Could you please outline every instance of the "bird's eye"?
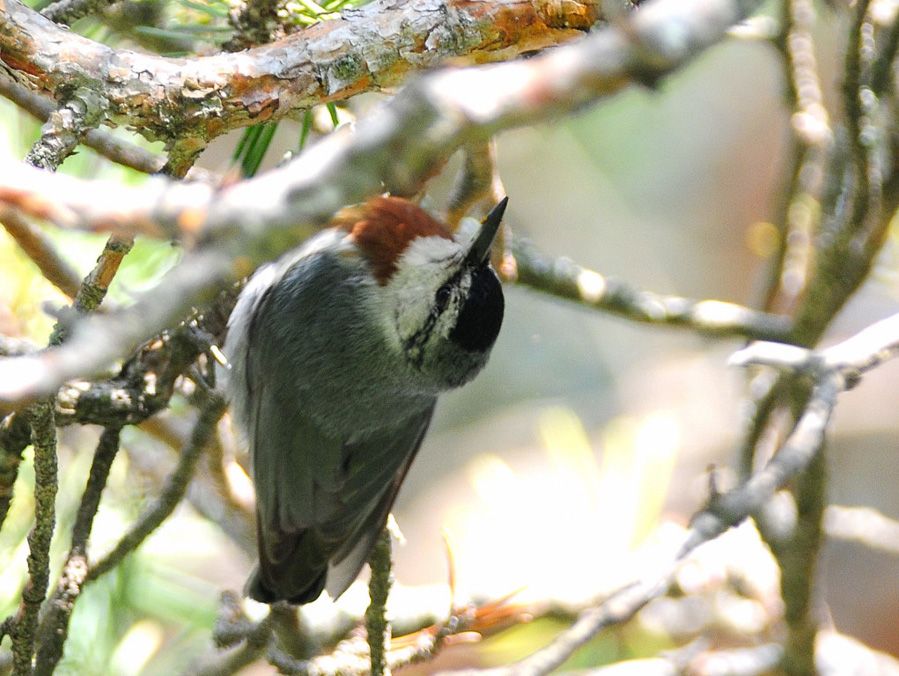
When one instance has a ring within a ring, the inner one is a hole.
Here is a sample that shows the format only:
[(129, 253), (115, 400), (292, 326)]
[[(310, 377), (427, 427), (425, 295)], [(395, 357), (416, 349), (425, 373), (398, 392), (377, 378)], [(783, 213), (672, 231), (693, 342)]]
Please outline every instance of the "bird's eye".
[(439, 312), (441, 312), (445, 309), (451, 298), (452, 293), (450, 284), (445, 284), (437, 290), (435, 297), (435, 305)]

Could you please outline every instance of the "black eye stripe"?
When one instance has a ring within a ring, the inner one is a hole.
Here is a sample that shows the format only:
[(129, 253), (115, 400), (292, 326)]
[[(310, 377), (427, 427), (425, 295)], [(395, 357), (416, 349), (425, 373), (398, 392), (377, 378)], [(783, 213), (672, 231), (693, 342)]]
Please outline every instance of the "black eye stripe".
[(444, 310), (450, 299), (452, 294), (451, 287), (447, 284), (445, 284), (437, 290), (435, 297), (435, 308), (438, 314)]
[(429, 314), (422, 327), (411, 336), (404, 341), (404, 348), (413, 363), (419, 368), (423, 360), (423, 348), (434, 328), (440, 316), (446, 309), (452, 297), (453, 286), (457, 286), (463, 271), (460, 270), (449, 278), (435, 293), (434, 303)]

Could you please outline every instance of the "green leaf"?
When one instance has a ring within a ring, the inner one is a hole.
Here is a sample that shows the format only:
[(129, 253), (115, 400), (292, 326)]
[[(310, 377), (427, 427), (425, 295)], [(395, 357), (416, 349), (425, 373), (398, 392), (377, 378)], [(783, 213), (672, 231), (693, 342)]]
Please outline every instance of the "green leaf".
[(304, 113), (300, 138), (299, 143), (299, 150), (303, 149), (307, 141), (312, 125), (313, 120), (312, 109), (306, 109)]

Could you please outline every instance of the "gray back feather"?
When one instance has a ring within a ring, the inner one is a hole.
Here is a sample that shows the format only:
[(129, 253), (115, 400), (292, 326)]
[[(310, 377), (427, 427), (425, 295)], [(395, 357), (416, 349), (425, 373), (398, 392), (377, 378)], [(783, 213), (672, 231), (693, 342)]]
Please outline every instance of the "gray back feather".
[(379, 310), (380, 294), (359, 259), (335, 252), (333, 245), (340, 232), (325, 231), (292, 256), (260, 270), (247, 285), (233, 313), (225, 349), (232, 367), (226, 378), (236, 418), (250, 446), (256, 490), (260, 565), (249, 585), (250, 596), (266, 602), (281, 599), (302, 603), (318, 596), (326, 578), (330, 594), (339, 595), (357, 575), (387, 517), (401, 481), (428, 427), (436, 396), (431, 392), (409, 392), (404, 371), (410, 367), (399, 352), (390, 349), (380, 323), (371, 319)]

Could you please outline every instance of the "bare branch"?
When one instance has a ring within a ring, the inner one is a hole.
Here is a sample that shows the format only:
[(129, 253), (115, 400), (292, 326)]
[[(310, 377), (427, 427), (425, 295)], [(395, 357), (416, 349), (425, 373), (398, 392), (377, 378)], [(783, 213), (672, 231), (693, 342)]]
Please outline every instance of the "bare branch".
[(899, 556), (899, 522), (870, 507), (850, 507), (838, 505), (829, 505), (825, 511), (825, 520), (824, 525), (826, 533), (829, 538), (856, 542), (870, 548)]
[(783, 341), (790, 340), (791, 320), (787, 317), (763, 313), (732, 303), (710, 300), (696, 300), (638, 290), (619, 280), (605, 277), (597, 272), (584, 268), (567, 258), (550, 259), (537, 252), (533, 246), (516, 238), (512, 244), (512, 251), (517, 269), (517, 281), (525, 286), (593, 308), (612, 313), (634, 321), (690, 328), (700, 333), (719, 336), (742, 336)]
[(473, 206), (483, 201), (502, 199), (502, 195), (495, 195), (495, 184), (498, 179), (495, 163), (495, 146), (492, 140), (479, 140), (463, 146), (463, 165), (447, 201), (446, 222), (455, 229), (463, 217), (470, 213)]
[(32, 443), (34, 451), (35, 485), (35, 523), (28, 537), (29, 552), (28, 559), (28, 579), (21, 596), (21, 602), (12, 627), (13, 675), (18, 676), (31, 675), (35, 646), (35, 635), (40, 607), (46, 595), (49, 582), (50, 546), (56, 523), (55, 500), (58, 486), (57, 477), (57, 443), (52, 404), (41, 401), (29, 409), (28, 416), (32, 431)]
[(892, 93), (894, 84), (894, 64), (899, 44), (899, 14), (895, 14), (891, 23), (886, 29), (881, 48), (871, 66), (871, 88), (877, 96), (881, 96)]
[(73, 152), (88, 130), (100, 125), (104, 111), (105, 102), (98, 93), (86, 88), (79, 88), (69, 94), (63, 104), (51, 113), (41, 130), (41, 136), (31, 149), (25, 159), (28, 164), (45, 169), (54, 170)]
[(175, 469), (169, 477), (157, 498), (109, 553), (89, 567), (85, 583), (93, 581), (116, 566), (129, 554), (133, 551), (168, 517), (182, 499), (200, 455), (208, 443), (218, 421), (227, 409), (223, 399), (212, 394), (209, 401), (201, 411), (192, 433), (189, 445), (184, 449)]
[[(473, 69), (441, 71), (410, 85), (379, 112), (358, 125), (356, 135), (334, 133), (289, 164), (215, 194), (201, 185), (171, 185), (159, 177), (138, 189), (106, 191), (103, 202), (93, 201), (98, 185), (57, 176), (0, 171), (0, 202), (14, 202), (25, 210), (37, 203), (40, 214), (99, 228), (127, 224), (133, 233), (135, 224), (151, 231), (203, 229), (206, 242), (227, 238), (227, 252), (209, 246), (186, 257), (165, 279), (167, 294), (144, 295), (131, 309), (107, 318), (93, 318), (76, 329), (68, 346), (34, 357), (0, 360), (0, 402), (17, 402), (52, 391), (68, 378), (95, 372), (184, 315), (186, 309), (229, 279), (250, 272), (247, 266), (270, 257), (306, 236), (340, 208), (381, 190), (406, 191), (423, 179), (432, 163), (448, 156), (463, 140), (542, 119), (617, 91), (632, 80), (659, 77), (687, 61), (720, 38), (729, 26), (754, 8), (757, 2), (726, 0), (660, 0), (636, 12), (628, 22), (612, 26), (579, 43), (529, 60)], [(48, 181), (54, 182), (55, 204), (47, 204)]]
[(222, 596), (220, 614), (213, 632), (213, 639), (219, 647), (228, 649), (212, 653), (203, 659), (196, 661), (191, 667), (189, 673), (195, 676), (225, 676), (236, 673), (263, 655), (273, 639), (272, 628), (272, 616), (270, 611), (260, 622), (253, 623), (247, 618), (240, 606), (240, 598), (235, 594), (226, 591)]
[(231, 3), (229, 14), (229, 22), (235, 29), (235, 34), (224, 46), (229, 51), (237, 51), (270, 42), (276, 34), (279, 27), (278, 14), (278, 0), (239, 0)]
[(237, 54), (221, 54), (184, 60), (114, 49), (69, 32), (14, 0), (7, 0), (5, 13), (0, 13), (0, 48), (7, 70), (21, 82), (53, 93), (75, 81), (106, 96), (111, 120), (127, 122), (151, 140), (196, 139), (202, 144), (230, 130), (259, 122), (275, 120), (312, 105), (343, 99), (361, 92), (399, 85), (409, 72), (439, 65), (449, 57), (467, 56), (476, 62), (504, 60), (581, 36), (599, 18), (596, 0), (567, 2), (503, 0), (475, 4), (450, 0), (409, 0), (403, 3), (375, 2), (275, 43)]
[(775, 222), (779, 231), (778, 249), (772, 259), (761, 307), (770, 311), (776, 305), (782, 311), (791, 311), (807, 283), (812, 263), (814, 231), (820, 220), (819, 198), (823, 183), (825, 161), (833, 144), (833, 135), (821, 88), (814, 41), (815, 5), (811, 0), (785, 0), (782, 4), (782, 30), (778, 44), (783, 56), (784, 75), (791, 113), (792, 147), (787, 180)]
[(71, 546), (56, 589), (41, 619), (37, 635), (37, 656), (35, 668), (37, 674), (51, 674), (62, 656), (65, 642), (67, 638), (70, 618), (85, 581), (88, 570), (86, 553), (88, 540), (113, 461), (119, 449), (120, 428), (108, 428), (103, 431), (95, 452), (90, 472), (72, 530)]
[[(560, 665), (577, 649), (603, 629), (627, 620), (648, 603), (666, 591), (680, 562), (698, 546), (716, 537), (758, 511), (781, 489), (818, 459), (828, 423), (839, 393), (855, 382), (862, 371), (858, 367), (872, 368), (889, 356), (896, 356), (899, 339), (899, 314), (872, 326), (853, 337), (808, 360), (816, 365), (816, 380), (808, 401), (794, 429), (780, 449), (765, 466), (739, 486), (725, 493), (713, 496), (709, 506), (692, 519), (691, 526), (670, 556), (660, 562), (654, 574), (646, 575), (608, 597), (597, 606), (583, 612), (575, 623), (548, 646), (514, 665), (478, 672), (495, 676), (516, 674), (515, 676), (546, 674)], [(738, 364), (767, 363), (781, 367), (786, 361), (791, 369), (797, 360), (765, 359), (767, 353), (749, 360), (739, 357), (733, 361)], [(792, 355), (797, 348), (779, 345)], [(751, 347), (736, 354), (751, 354)]]
[(41, 14), (51, 20), (60, 24), (69, 25), (80, 18), (94, 14), (101, 10), (104, 6), (112, 4), (112, 0), (56, 0), (42, 10)]
[(365, 624), (369, 649), (371, 676), (382, 676), (389, 671), (387, 664), (387, 654), (390, 648), (391, 628), (386, 616), (386, 605), (392, 581), (392, 543), (389, 528), (384, 528), (372, 550), (369, 561), (371, 576), (369, 584), (370, 603), (365, 614)]
[(844, 66), (843, 101), (850, 146), (855, 167), (854, 179), (858, 184), (856, 191), (859, 199), (866, 200), (871, 187), (869, 174), (871, 130), (864, 128), (871, 123), (868, 117), (874, 106), (868, 99), (875, 98), (873, 92), (862, 90), (868, 88), (871, 62), (873, 58), (873, 25), (867, 13), (872, 0), (858, 0), (854, 8), (854, 17)]
[(21, 413), (13, 413), (0, 420), (0, 526), (1, 528), (8, 513), (12, 498), (14, 486), (24, 450), (31, 441), (31, 430), (26, 417)]
[[(133, 237), (112, 235), (107, 241), (94, 267), (81, 283), (70, 310), (78, 315), (82, 315), (93, 311), (99, 307), (106, 295), (109, 287), (122, 261), (133, 246)], [(71, 316), (60, 319), (54, 328), (49, 341), (50, 345), (60, 345), (65, 339), (68, 332), (68, 326), (75, 316)]]
[[(154, 154), (134, 144), (117, 138), (111, 133), (96, 129), (89, 129), (82, 140), (83, 144), (91, 148), (100, 155), (114, 162), (141, 172), (151, 174), (161, 171), (166, 162), (164, 158)], [(0, 94), (14, 103), (29, 114), (43, 122), (48, 120), (51, 114), (56, 108), (55, 102), (51, 99), (35, 92), (5, 76), (0, 73)], [(194, 167), (188, 173), (188, 179), (216, 183), (219, 179), (206, 170)]]
[(16, 212), (10, 209), (0, 209), (0, 222), (6, 231), (16, 242), (30, 259), (35, 263), (43, 276), (67, 296), (74, 298), (79, 288), (80, 282), (79, 276), (69, 263), (60, 255), (51, 241), (41, 230), (30, 223)]
[(711, 505), (692, 518), (692, 524), (670, 556), (660, 561), (655, 572), (644, 576), (616, 592), (596, 606), (583, 612), (574, 624), (546, 647), (513, 665), (476, 672), (493, 676), (534, 676), (546, 674), (559, 666), (575, 651), (603, 629), (626, 621), (653, 599), (665, 594), (681, 561), (698, 546), (718, 536), (756, 511), (789, 481), (806, 468), (815, 457), (819, 448), (842, 381), (837, 376), (827, 378), (816, 386), (809, 404), (788, 440), (768, 465), (739, 487), (715, 497)]
[(849, 338), (831, 347), (816, 351), (796, 346), (765, 342), (756, 342), (733, 354), (729, 362), (736, 366), (766, 365), (788, 370), (816, 375), (824, 371), (835, 371), (845, 378), (849, 387), (854, 386), (864, 373), (899, 355), (899, 312), (871, 325)]

